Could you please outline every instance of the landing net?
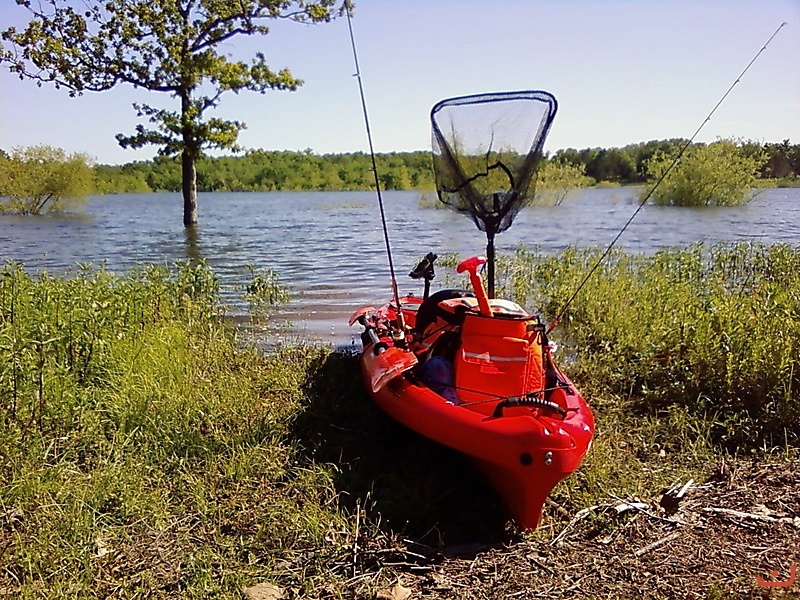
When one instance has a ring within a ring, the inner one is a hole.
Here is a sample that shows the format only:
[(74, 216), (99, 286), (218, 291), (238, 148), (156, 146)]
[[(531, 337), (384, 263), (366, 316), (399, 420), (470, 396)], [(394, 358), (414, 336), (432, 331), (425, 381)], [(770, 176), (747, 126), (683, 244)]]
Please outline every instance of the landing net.
[(542, 149), (557, 109), (556, 97), (545, 91), (518, 91), (467, 96), (447, 99), (436, 104), (431, 112), (433, 159), (439, 200), (455, 211), (467, 214), (481, 231), (485, 231), (489, 238), (509, 228), (520, 209), (532, 202), (535, 191), (535, 175), (542, 156)]

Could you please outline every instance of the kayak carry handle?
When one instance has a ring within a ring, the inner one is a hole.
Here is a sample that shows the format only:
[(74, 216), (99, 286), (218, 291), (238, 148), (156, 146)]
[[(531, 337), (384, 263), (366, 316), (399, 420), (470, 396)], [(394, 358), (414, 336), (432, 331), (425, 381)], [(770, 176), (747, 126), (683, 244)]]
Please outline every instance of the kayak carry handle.
[(360, 322), (360, 318), (369, 314), (375, 311), (375, 308), (371, 306), (367, 306), (358, 309), (351, 315), (348, 322), (351, 327), (357, 322), (361, 323)]
[(469, 273), (470, 282), (477, 298), (479, 307), (480, 315), (493, 317), (486, 293), (483, 287), (483, 283), (478, 273), (478, 269), (482, 267), (488, 260), (482, 256), (474, 256), (459, 263), (456, 270), (459, 274), (465, 271)]

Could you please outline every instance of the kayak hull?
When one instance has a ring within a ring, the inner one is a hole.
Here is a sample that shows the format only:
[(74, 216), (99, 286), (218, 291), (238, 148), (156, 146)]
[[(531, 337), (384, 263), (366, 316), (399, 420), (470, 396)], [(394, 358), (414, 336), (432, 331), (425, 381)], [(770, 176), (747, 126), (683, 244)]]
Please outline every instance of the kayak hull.
[[(376, 390), (370, 385), (375, 379), (376, 370), (387, 368), (382, 354), (375, 352), (374, 343), (365, 343), (361, 358), (362, 375), (374, 401), (380, 408), (397, 421), (420, 434), (469, 456), (499, 493), (518, 526), (524, 530), (537, 527), (547, 497), (556, 484), (578, 468), (590, 445), (594, 429), (594, 417), (586, 402), (569, 379), (552, 365), (560, 385), (549, 393), (548, 401), (564, 409), (558, 412), (535, 406), (511, 406), (498, 410), (499, 398), (490, 396), (483, 400), (473, 398), (471, 402), (453, 403), (435, 391), (420, 379), (415, 369), (404, 366), (399, 373)], [(415, 354), (411, 348), (401, 350), (395, 360), (404, 361), (402, 354)], [(405, 309), (406, 319), (413, 322), (414, 311)]]

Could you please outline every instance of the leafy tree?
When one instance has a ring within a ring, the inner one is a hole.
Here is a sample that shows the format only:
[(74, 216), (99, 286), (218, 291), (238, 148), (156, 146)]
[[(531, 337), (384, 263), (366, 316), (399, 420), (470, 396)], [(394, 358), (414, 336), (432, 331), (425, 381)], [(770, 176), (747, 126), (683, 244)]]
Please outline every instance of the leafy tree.
[[(743, 144), (730, 140), (721, 140), (708, 145), (698, 144), (689, 148), (677, 166), (667, 174), (663, 182), (656, 190), (652, 198), (656, 204), (678, 206), (733, 205), (741, 204), (750, 199), (748, 193), (754, 182), (759, 169), (764, 162), (764, 155), (754, 153), (751, 148), (743, 148)], [(647, 172), (655, 180), (659, 179), (673, 161), (676, 155), (657, 151), (646, 165)]]
[(588, 186), (595, 181), (586, 175), (583, 167), (564, 162), (554, 160), (550, 160), (541, 166), (537, 174), (537, 179), (535, 204), (560, 205), (571, 190)]
[(767, 160), (761, 169), (762, 176), (766, 177), (783, 178), (793, 176), (800, 176), (800, 144), (791, 145), (789, 138), (780, 143), (765, 144), (763, 148), (767, 156)]
[(586, 166), (586, 174), (598, 181), (627, 181), (635, 178), (636, 168), (635, 161), (625, 149), (612, 148), (607, 150), (599, 150), (595, 156)]
[(47, 212), (64, 210), (70, 205), (83, 199), (94, 191), (94, 173), (89, 156), (79, 153), (68, 155), (61, 149), (43, 145), (24, 148), (14, 148), (10, 156), (0, 156), (0, 207), (3, 212), (11, 212), (23, 214), (39, 214)]
[[(372, 190), (374, 185), (370, 157), (364, 152), (319, 155), (305, 152), (250, 150), (242, 156), (203, 157), (197, 163), (197, 188), (201, 191), (349, 190)], [(534, 204), (559, 204), (571, 189), (595, 183), (586, 171), (589, 163), (608, 165), (606, 181), (627, 184), (640, 184), (647, 180), (646, 164), (658, 151), (674, 157), (688, 141), (677, 139), (633, 144), (617, 149), (560, 150), (540, 167)], [(96, 166), (99, 191), (105, 192), (181, 191), (181, 161), (173, 157), (157, 156), (153, 161), (139, 161), (120, 166)], [(375, 156), (383, 187), (390, 189), (433, 190), (434, 185), (430, 151), (380, 153)], [(786, 177), (790, 186), (793, 170), (800, 175), (800, 144), (793, 145), (787, 140), (780, 144), (764, 144), (762, 157), (762, 145), (747, 141), (741, 145), (741, 152), (764, 163), (759, 166), (761, 177)]]
[(620, 183), (640, 183), (646, 180), (647, 176), (644, 164), (658, 151), (668, 153), (673, 152), (677, 153), (687, 140), (673, 139), (630, 144), (621, 148), (586, 148), (582, 150), (578, 150), (571, 148), (557, 151), (554, 156), (557, 161), (581, 168), (586, 175), (597, 181), (610, 181)]
[(99, 165), (95, 167), (95, 182), (96, 192), (101, 194), (124, 193), (146, 193), (152, 191), (147, 182), (143, 173), (130, 165), (126, 165), (120, 168), (111, 167), (104, 165)]
[(66, 88), (73, 95), (89, 91), (103, 91), (125, 83), (154, 92), (166, 93), (179, 100), (180, 110), (170, 111), (143, 104), (133, 105), (139, 116), (147, 119), (153, 128), (138, 125), (134, 135), (118, 134), (117, 139), (122, 147), (139, 148), (150, 144), (158, 146), (160, 155), (171, 156), (180, 154), (185, 226), (197, 223), (196, 163), (206, 149), (237, 149), (238, 134), (245, 126), (242, 122), (205, 117), (205, 112), (217, 106), (223, 93), (246, 90), (264, 93), (268, 90), (294, 90), (303, 83), (286, 69), (275, 72), (269, 67), (263, 54), (258, 53), (250, 63), (235, 60), (225, 52), (225, 44), (236, 37), (268, 34), (268, 21), (283, 19), (304, 23), (328, 22), (334, 17), (334, 0), (239, 0), (232, 2), (220, 0), (87, 0), (77, 5), (69, 0), (16, 0), (33, 16), (25, 29), (7, 28), (0, 36), (4, 43), (0, 60), (21, 77)]

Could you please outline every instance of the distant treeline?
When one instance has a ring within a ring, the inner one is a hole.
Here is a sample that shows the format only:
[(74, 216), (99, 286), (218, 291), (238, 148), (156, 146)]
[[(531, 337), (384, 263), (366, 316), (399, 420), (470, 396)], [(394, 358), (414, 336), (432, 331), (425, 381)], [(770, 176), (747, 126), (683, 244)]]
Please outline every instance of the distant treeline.
[[(569, 149), (557, 151), (550, 159), (584, 168), (585, 174), (598, 182), (616, 182), (622, 184), (644, 183), (647, 179), (646, 162), (657, 153), (661, 152), (668, 156), (675, 156), (687, 143), (688, 139), (674, 139), (631, 144), (621, 148), (604, 149), (600, 148), (589, 148), (581, 150)], [(800, 144), (793, 144), (787, 139), (780, 143), (759, 144), (754, 142), (741, 142), (737, 143), (740, 152), (748, 156), (758, 157), (761, 165), (758, 175), (762, 178), (783, 178), (800, 176)]]
[[(197, 163), (197, 183), (199, 191), (236, 191), (365, 190), (375, 187), (370, 157), (363, 152), (318, 155), (309, 150), (303, 152), (253, 150), (241, 156), (205, 157)], [(687, 143), (684, 138), (632, 144), (621, 148), (563, 149), (549, 156), (548, 160), (577, 167), (597, 182), (611, 182), (621, 184), (637, 184), (647, 180), (645, 163), (657, 152), (675, 154)], [(178, 192), (181, 188), (181, 166), (178, 158), (157, 157), (153, 160), (134, 162), (119, 166), (100, 165), (95, 167), (98, 191), (102, 193), (165, 191)], [(388, 190), (432, 189), (434, 184), (430, 151), (379, 153), (376, 158), (381, 187)], [(746, 142), (740, 145), (741, 151), (765, 157), (759, 174), (763, 178), (795, 178), (800, 176), (800, 144), (785, 142), (761, 144)]]
[[(197, 162), (197, 186), (199, 191), (289, 191), (312, 190), (334, 191), (365, 190), (374, 188), (374, 178), (370, 156), (364, 152), (318, 155), (311, 152), (275, 151), (253, 150), (241, 156), (205, 157)], [(102, 165), (95, 167), (98, 191), (106, 193), (160, 191), (181, 191), (181, 169), (180, 158), (159, 157), (151, 161), (140, 161), (118, 166)], [(380, 153), (376, 158), (381, 188), (394, 190), (419, 189), (432, 189), (434, 185), (430, 152)]]

